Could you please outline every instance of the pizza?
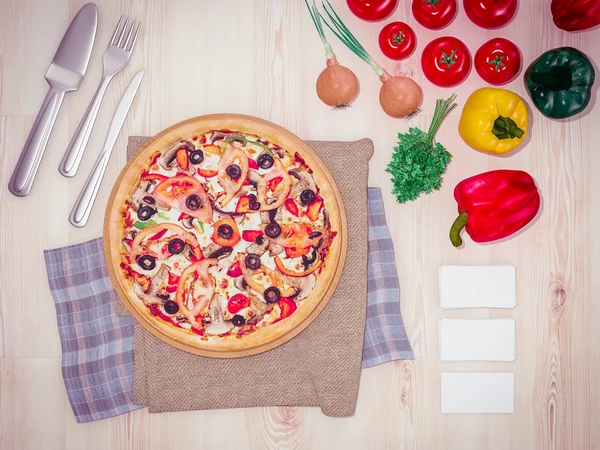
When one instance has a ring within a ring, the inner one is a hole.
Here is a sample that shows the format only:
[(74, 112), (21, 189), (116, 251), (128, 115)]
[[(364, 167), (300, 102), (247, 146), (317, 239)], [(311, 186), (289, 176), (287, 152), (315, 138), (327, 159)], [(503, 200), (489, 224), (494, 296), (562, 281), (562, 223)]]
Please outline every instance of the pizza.
[(260, 135), (229, 128), (175, 135), (164, 144), (151, 145), (128, 171), (128, 188), (116, 208), (119, 220), (111, 229), (111, 235), (117, 234), (118, 242), (118, 277), (135, 309), (150, 323), (176, 340), (188, 342), (200, 348), (243, 348), (277, 338), (306, 318), (316, 308), (328, 287), (337, 264), (339, 217), (337, 201), (327, 180), (294, 148), (285, 148)]

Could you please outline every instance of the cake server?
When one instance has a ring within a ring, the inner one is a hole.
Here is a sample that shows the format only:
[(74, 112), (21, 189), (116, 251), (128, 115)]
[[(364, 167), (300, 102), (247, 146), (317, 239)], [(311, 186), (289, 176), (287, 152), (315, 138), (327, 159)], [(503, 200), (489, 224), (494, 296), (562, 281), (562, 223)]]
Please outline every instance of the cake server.
[(83, 6), (73, 19), (66, 32), (47, 71), (45, 77), (50, 87), (22, 151), (8, 185), (10, 192), (19, 197), (23, 197), (29, 194), (59, 111), (66, 93), (77, 90), (81, 83), (85, 74), (92, 51), (97, 28), (98, 14), (96, 6), (91, 2)]
[(104, 146), (74, 206), (69, 218), (70, 223), (76, 227), (83, 227), (86, 225), (90, 215), (112, 152), (115, 143), (142, 81), (145, 72), (142, 70), (136, 73), (129, 84), (117, 107), (110, 125)]

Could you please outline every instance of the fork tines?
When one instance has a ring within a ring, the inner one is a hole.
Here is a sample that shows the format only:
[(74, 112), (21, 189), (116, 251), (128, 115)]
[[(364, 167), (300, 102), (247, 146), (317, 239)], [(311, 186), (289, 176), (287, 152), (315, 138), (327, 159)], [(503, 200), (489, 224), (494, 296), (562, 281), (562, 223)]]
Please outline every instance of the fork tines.
[(140, 21), (131, 20), (131, 24), (129, 24), (131, 18), (122, 15), (117, 25), (109, 44), (118, 47), (126, 51), (132, 51), (137, 39), (141, 23)]

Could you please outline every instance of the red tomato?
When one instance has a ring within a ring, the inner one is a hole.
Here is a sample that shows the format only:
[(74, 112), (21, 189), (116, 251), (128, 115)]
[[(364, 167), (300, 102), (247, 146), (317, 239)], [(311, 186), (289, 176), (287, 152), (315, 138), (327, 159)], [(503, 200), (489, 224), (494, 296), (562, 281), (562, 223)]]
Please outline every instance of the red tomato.
[(517, 75), (520, 69), (521, 59), (519, 50), (513, 42), (503, 38), (494, 38), (483, 44), (477, 51), (474, 58), (474, 65), (476, 70), (482, 79), (493, 85), (502, 85), (514, 79)]
[(390, 23), (383, 28), (379, 35), (379, 45), (383, 53), (389, 58), (395, 60), (405, 59), (413, 53), (416, 45), (416, 40), (414, 31), (404, 22), (398, 21)]
[(433, 84), (444, 87), (454, 86), (461, 83), (468, 76), (471, 65), (471, 56), (465, 44), (457, 38), (449, 36), (445, 36), (434, 40), (427, 45), (423, 51), (421, 62), (422, 68), (425, 75)]
[(229, 299), (227, 307), (228, 311), (232, 314), (235, 314), (240, 311), (240, 310), (249, 306), (250, 302), (249, 298), (242, 294), (235, 294)]
[(389, 17), (393, 13), (397, 6), (398, 0), (347, 0), (347, 3), (351, 11), (359, 18), (366, 21), (370, 21), (374, 22), (383, 20)]
[(518, 0), (464, 0), (464, 8), (467, 15), (471, 21), (482, 28), (491, 29), (499, 28), (507, 24), (515, 14), (517, 7)]
[(415, 18), (420, 24), (429, 29), (440, 29), (448, 25), (453, 19), (456, 16), (457, 8), (456, 0), (413, 0), (412, 5), (412, 11)]

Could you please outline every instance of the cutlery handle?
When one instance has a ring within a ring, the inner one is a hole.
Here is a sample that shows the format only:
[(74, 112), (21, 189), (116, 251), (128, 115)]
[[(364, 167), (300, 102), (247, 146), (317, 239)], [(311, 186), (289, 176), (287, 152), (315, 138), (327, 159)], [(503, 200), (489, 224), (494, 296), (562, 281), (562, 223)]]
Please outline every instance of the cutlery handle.
[(48, 92), (34, 123), (9, 182), (9, 191), (16, 196), (23, 197), (29, 194), (52, 130), (65, 95), (65, 91), (51, 87)]
[(87, 223), (99, 190), (104, 175), (110, 158), (110, 153), (103, 151), (98, 158), (75, 204), (69, 217), (70, 223), (76, 227), (84, 227)]
[(59, 172), (66, 177), (73, 177), (77, 172), (96, 120), (102, 101), (112, 77), (104, 77), (102, 81), (76, 130), (64, 155), (59, 166)]

